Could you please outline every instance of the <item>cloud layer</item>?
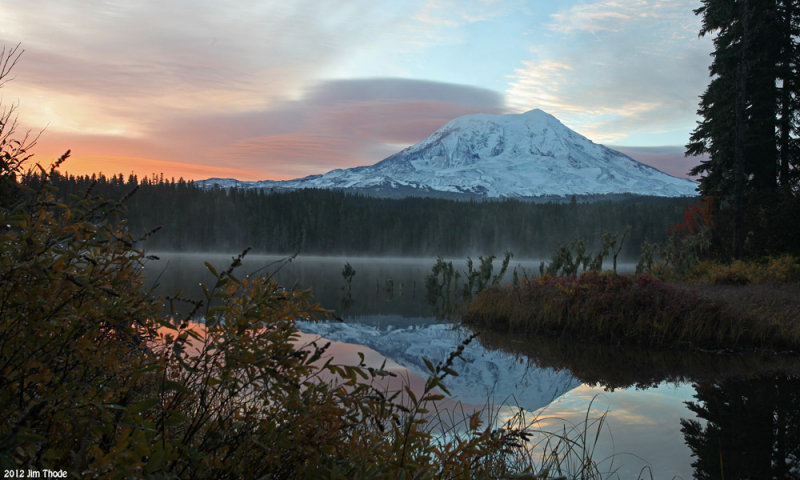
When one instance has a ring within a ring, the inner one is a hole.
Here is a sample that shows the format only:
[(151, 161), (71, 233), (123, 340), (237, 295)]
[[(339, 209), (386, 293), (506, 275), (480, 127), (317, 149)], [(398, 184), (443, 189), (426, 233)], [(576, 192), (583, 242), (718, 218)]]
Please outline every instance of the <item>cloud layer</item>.
[[(510, 108), (524, 111), (535, 105), (557, 116), (572, 128), (599, 142), (635, 142), (680, 130), (683, 134), (694, 125), (698, 98), (708, 81), (709, 54), (711, 47), (709, 39), (698, 39), (699, 21), (691, 11), (696, 6), (694, 1), (624, 0), (608, 1), (602, 0), (572, 6), (551, 15), (544, 27), (548, 31), (530, 48), (530, 56), (510, 77), (511, 83), (507, 91)], [(686, 143), (687, 138), (675, 143)]]
[(698, 177), (689, 175), (689, 171), (695, 166), (699, 164), (703, 157), (685, 157), (685, 147), (676, 146), (641, 147), (619, 146), (610, 146), (613, 148), (635, 159), (640, 162), (650, 165), (664, 172), (677, 177), (691, 178), (696, 180)]
[[(115, 160), (117, 166), (124, 157), (134, 163), (138, 157), (153, 168), (164, 162), (162, 168), (170, 171), (182, 167), (194, 171), (179, 176), (207, 175), (216, 167), (221, 167), (218, 176), (227, 175), (242, 179), (289, 179), (330, 170), (374, 163), (426, 137), (453, 118), (470, 113), (501, 113), (505, 110), (502, 96), (495, 92), (475, 87), (406, 79), (361, 79), (324, 82), (314, 86), (296, 100), (286, 101), (261, 110), (236, 113), (208, 113), (204, 115), (177, 113), (150, 122), (151, 134), (121, 138), (115, 135), (45, 132), (42, 141), (48, 154), (56, 156), (60, 148), (72, 148), (81, 167), (89, 160), (80, 151), (99, 151)], [(110, 172), (138, 170), (133, 164)]]
[(35, 132), (46, 127), (37, 151), (44, 162), (71, 147), (74, 153), (67, 167), (75, 172), (158, 172), (183, 177), (234, 176), (242, 179), (291, 178), (375, 162), (422, 139), (454, 117), (475, 112), (498, 113), (542, 108), (593, 140), (628, 145), (682, 143), (694, 124), (697, 97), (707, 82), (709, 40), (697, 40), (698, 20), (692, 13), (695, 1), (620, 0), (533, 2), (522, 0), (411, 0), (404, 2), (357, 0), (346, 2), (243, 0), (224, 5), (213, 1), (28, 0), (4, 0), (0, 8), (0, 41), (9, 46), (21, 42), (26, 52), (15, 73), (16, 78), (1, 91), (3, 103), (19, 103), (20, 122)]

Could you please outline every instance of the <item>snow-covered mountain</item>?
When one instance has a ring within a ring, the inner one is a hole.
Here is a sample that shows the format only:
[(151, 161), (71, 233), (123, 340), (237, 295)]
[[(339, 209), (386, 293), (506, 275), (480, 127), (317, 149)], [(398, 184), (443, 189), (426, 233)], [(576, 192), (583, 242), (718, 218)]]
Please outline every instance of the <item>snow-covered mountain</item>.
[[(521, 407), (529, 411), (544, 407), (560, 396), (582, 384), (567, 370), (557, 371), (551, 368), (540, 368), (512, 354), (496, 350), (487, 350), (475, 339), (462, 351), (462, 360), (457, 360), (453, 367), (460, 375), (446, 378), (444, 382), (454, 399), (469, 404), (480, 405), (488, 402)], [(297, 321), (297, 326), (302, 332), (318, 335), (327, 339), (366, 346), (424, 378), (429, 376), (422, 357), (429, 359), (435, 364), (444, 360), (470, 332), (462, 331), (452, 324), (433, 324), (396, 328), (384, 328), (358, 323)]]
[(324, 174), (285, 181), (240, 182), (232, 179), (208, 179), (197, 183), (206, 186), (256, 188), (291, 190), (305, 188), (340, 189), (384, 196), (466, 196), (490, 198), (620, 194), (624, 193), (672, 197), (696, 195), (696, 184), (690, 180), (674, 177), (639, 162), (619, 152), (593, 142), (568, 128), (551, 115), (537, 109), (523, 114), (490, 115), (478, 114), (463, 116), (451, 121), (423, 141), (370, 166), (334, 170)]

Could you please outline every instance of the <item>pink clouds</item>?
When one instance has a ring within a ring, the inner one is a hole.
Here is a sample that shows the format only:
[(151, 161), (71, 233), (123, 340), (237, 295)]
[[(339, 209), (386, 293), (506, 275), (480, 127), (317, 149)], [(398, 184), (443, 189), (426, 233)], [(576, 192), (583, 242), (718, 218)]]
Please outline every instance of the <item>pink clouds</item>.
[(198, 179), (214, 176), (235, 176), (241, 180), (287, 179), (323, 173), (333, 169), (373, 164), (404, 147), (422, 140), (453, 118), (470, 113), (500, 113), (504, 111), (503, 97), (493, 91), (468, 86), (406, 79), (363, 79), (324, 82), (307, 91), (302, 98), (259, 110), (237, 113), (195, 115), (175, 114), (151, 120), (133, 136), (122, 134), (93, 135), (57, 132), (45, 133), (44, 140), (50, 151), (57, 142), (63, 142), (63, 149), (72, 148), (77, 159), (65, 168), (74, 174), (101, 170), (116, 174), (102, 158), (128, 158), (130, 165), (117, 161), (114, 165), (124, 164), (123, 174), (132, 171), (148, 175), (152, 166), (161, 165), (172, 171), (185, 164), (186, 172), (176, 175)]
[(483, 108), (456, 103), (431, 100), (403, 99), (348, 100), (308, 111), (301, 122), (288, 132), (255, 136), (242, 138), (219, 150), (220, 154), (232, 159), (239, 165), (247, 164), (255, 170), (261, 165), (268, 165), (273, 175), (272, 179), (288, 179), (311, 174), (324, 173), (332, 169), (372, 164), (399, 150), (403, 146), (411, 145), (423, 139), (452, 119), (465, 114), (483, 112), (497, 112), (501, 108), (488, 106)]
[(61, 169), (64, 172), (77, 175), (97, 173), (103, 173), (108, 176), (120, 173), (126, 175), (133, 173), (140, 177), (164, 174), (165, 178), (199, 179), (213, 177), (229, 177), (254, 180), (261, 179), (261, 173), (241, 168), (218, 165), (203, 165), (192, 161), (192, 157), (172, 155), (139, 141), (110, 137), (56, 134), (45, 132), (34, 147), (31, 167), (37, 162), (47, 167), (67, 150), (71, 151), (70, 157)]
[(269, 180), (283, 180), (301, 177), (315, 173), (325, 173), (321, 169), (337, 168), (334, 166), (353, 163), (348, 151), (352, 150), (352, 143), (344, 139), (330, 135), (308, 132), (293, 133), (244, 138), (220, 149), (220, 155), (236, 164), (249, 166), (259, 172), (262, 165), (269, 167)]
[(678, 177), (690, 178), (696, 180), (698, 176), (690, 176), (689, 171), (695, 166), (699, 164), (702, 159), (701, 157), (686, 157), (684, 154), (686, 148), (679, 146), (641, 147), (613, 146), (613, 148), (640, 162), (651, 166), (671, 175)]
[(124, 157), (202, 166), (203, 170), (246, 171), (249, 179), (286, 177), (373, 163), (423, 138), (454, 117), (475, 112), (498, 113), (542, 108), (594, 140), (633, 144), (680, 144), (695, 121), (696, 99), (706, 82), (711, 40), (697, 41), (698, 18), (692, 14), (692, 2), (591, 1), (585, 2), (468, 1), (459, 3), (435, 1), (381, 2), (358, 0), (339, 2), (241, 0), (224, 4), (207, 0), (186, 2), (95, 0), (81, 2), (10, 0), (0, 8), (0, 40), (9, 46), (20, 42), (27, 52), (14, 74), (17, 80), (2, 91), (9, 103), (20, 102), (20, 122), (35, 132), (48, 125), (47, 138), (68, 134), (63, 146), (89, 158)]
[(449, 121), (459, 116), (474, 113), (500, 113), (500, 108), (476, 108), (470, 105), (431, 100), (409, 100), (405, 101), (382, 101), (354, 102), (341, 105), (326, 112), (325, 124), (343, 134), (385, 143), (410, 145), (423, 139)]

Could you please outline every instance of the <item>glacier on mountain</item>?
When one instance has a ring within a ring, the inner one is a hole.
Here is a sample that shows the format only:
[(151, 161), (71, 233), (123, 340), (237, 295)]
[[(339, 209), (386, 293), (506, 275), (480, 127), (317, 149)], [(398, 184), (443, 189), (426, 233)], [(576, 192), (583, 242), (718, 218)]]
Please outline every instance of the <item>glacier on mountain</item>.
[(549, 196), (631, 194), (673, 197), (696, 195), (696, 183), (688, 179), (671, 176), (602, 145), (597, 144), (568, 128), (551, 115), (537, 109), (526, 113), (501, 115), (477, 114), (462, 116), (449, 122), (426, 139), (373, 165), (333, 170), (325, 174), (284, 181), (241, 182), (230, 179), (208, 179), (197, 183), (206, 186), (257, 188), (280, 190), (290, 190), (306, 188), (350, 190), (381, 195), (396, 190), (419, 196), (433, 196), (437, 193), (489, 198), (531, 198)]

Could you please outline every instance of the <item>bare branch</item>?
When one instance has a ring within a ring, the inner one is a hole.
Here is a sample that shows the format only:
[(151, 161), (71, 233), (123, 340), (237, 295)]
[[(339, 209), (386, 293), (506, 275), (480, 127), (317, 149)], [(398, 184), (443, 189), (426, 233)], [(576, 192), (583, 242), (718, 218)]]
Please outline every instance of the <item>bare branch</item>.
[(0, 52), (0, 88), (13, 78), (7, 78), (19, 60), (24, 51), (21, 47), (21, 43), (19, 43), (12, 48), (7, 48), (5, 45)]
[[(17, 125), (16, 104), (0, 107), (0, 175), (21, 173), (22, 165), (33, 155), (28, 152), (37, 142), (41, 133), (32, 137), (29, 131), (20, 139), (15, 138)], [(18, 62), (24, 50), (21, 49), (21, 43), (11, 48), (3, 46), (0, 52), (0, 89), (11, 79), (9, 75)]]

